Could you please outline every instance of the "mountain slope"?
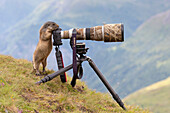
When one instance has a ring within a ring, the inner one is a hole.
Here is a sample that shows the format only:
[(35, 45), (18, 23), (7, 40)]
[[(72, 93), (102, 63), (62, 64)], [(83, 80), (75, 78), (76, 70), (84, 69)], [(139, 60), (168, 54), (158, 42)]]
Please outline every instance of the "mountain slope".
[[(76, 87), (72, 88), (70, 84), (71, 79), (72, 78), (68, 77), (68, 82), (63, 84), (63, 82), (62, 84), (59, 77), (58, 77), (52, 80), (51, 81), (41, 85), (37, 85), (34, 83), (38, 81), (42, 78), (36, 76), (33, 74), (31, 74), (32, 68), (32, 63), (27, 61), (28, 60), (20, 59), (15, 59), (9, 56), (0, 55), (0, 112), (16, 112), (20, 113), (24, 112), (38, 112), (42, 113), (55, 112), (76, 112), (74, 113), (81, 112), (91, 112), (89, 113), (96, 112), (108, 112), (106, 113), (113, 112), (120, 112), (124, 113), (125, 111), (122, 110), (111, 98), (108, 94), (97, 93), (87, 88), (87, 86), (83, 83), (79, 81), (77, 83)], [(146, 111), (136, 107), (128, 106), (128, 110), (127, 113), (138, 112), (142, 112)], [(48, 71), (48, 73), (52, 73), (54, 71)]]
[(166, 79), (151, 85), (146, 87), (147, 88), (144, 88), (132, 94), (131, 94), (124, 99), (127, 104), (134, 105), (138, 105), (144, 108), (148, 108), (155, 113), (168, 113), (170, 110), (170, 106), (169, 108), (170, 102), (170, 77)]

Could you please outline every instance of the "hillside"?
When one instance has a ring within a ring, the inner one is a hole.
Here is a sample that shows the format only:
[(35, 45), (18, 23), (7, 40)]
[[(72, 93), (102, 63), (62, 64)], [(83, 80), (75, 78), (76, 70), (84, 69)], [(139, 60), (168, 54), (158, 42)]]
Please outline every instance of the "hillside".
[(170, 106), (169, 108), (170, 102), (170, 77), (166, 79), (151, 85), (146, 87), (147, 88), (144, 88), (128, 96), (124, 99), (127, 104), (134, 105), (138, 105), (142, 107), (143, 108), (148, 108), (155, 113), (168, 113), (170, 110)]
[[(100, 68), (101, 70), (112, 85), (117, 91), (120, 95), (124, 97), (133, 92), (139, 89), (164, 79), (168, 77), (170, 72), (170, 51), (169, 53), (170, 47), (170, 42), (169, 44), (170, 36), (170, 10), (167, 11), (159, 14), (158, 14), (152, 17), (144, 23), (138, 28), (134, 34), (134, 35), (124, 42), (121, 46), (117, 46), (107, 49), (108, 54), (104, 54), (102, 56), (97, 62), (103, 61)], [(100, 82), (96, 82), (98, 81), (94, 79), (91, 79), (91, 81), (88, 81), (89, 83), (93, 81), (93, 88), (104, 90), (99, 86)], [(105, 50), (101, 50), (101, 53), (104, 53)], [(111, 56), (113, 57), (107, 57), (109, 56), (107, 55)], [(112, 55), (109, 54), (110, 52)]]
[[(88, 88), (83, 82), (78, 81), (76, 88), (72, 88), (70, 84), (71, 79), (72, 78), (68, 77), (68, 82), (64, 84), (60, 82), (60, 77), (56, 78), (51, 81), (41, 85), (35, 85), (35, 81), (36, 82), (40, 80), (40, 78), (32, 74), (31, 73), (32, 69), (32, 65), (29, 61), (22, 59), (15, 59), (9, 56), (0, 55), (0, 112), (16, 112), (20, 113), (25, 112), (34, 112), (38, 113), (38, 112), (42, 113), (53, 112), (76, 112), (74, 113), (83, 112), (88, 112), (92, 113), (93, 112), (95, 113), (100, 111), (101, 112), (119, 112), (123, 113), (126, 112), (122, 110), (111, 98), (108, 94), (96, 93), (96, 92), (89, 89)], [(127, 106), (128, 110), (127, 113), (139, 112), (143, 113), (144, 112), (148, 112), (137, 107)], [(48, 73), (52, 73), (53, 71), (48, 70)]]

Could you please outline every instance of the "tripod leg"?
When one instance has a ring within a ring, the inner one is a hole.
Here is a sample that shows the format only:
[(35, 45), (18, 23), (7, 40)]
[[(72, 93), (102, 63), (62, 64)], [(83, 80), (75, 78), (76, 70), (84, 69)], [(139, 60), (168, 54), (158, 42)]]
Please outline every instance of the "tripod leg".
[(87, 58), (87, 60), (89, 63), (89, 64), (93, 69), (96, 73), (100, 79), (104, 84), (111, 94), (118, 104), (125, 110), (127, 109), (125, 107), (124, 104), (116, 93), (112, 88), (105, 78), (104, 77), (100, 71), (92, 60), (93, 59)]
[(35, 83), (38, 84), (44, 83), (51, 80), (61, 74), (73, 68), (73, 64), (70, 65), (64, 68), (62, 68), (59, 70), (58, 71), (46, 76), (38, 82)]
[(77, 79), (75, 75), (74, 74), (71, 82), (72, 87), (74, 87), (76, 84), (76, 79)]
[[(70, 65), (64, 68), (62, 68), (59, 70), (58, 71), (46, 76), (38, 82), (35, 83), (38, 84), (44, 83), (51, 80), (61, 74), (73, 68), (73, 64)], [(77, 65), (80, 65), (80, 62), (77, 62)]]

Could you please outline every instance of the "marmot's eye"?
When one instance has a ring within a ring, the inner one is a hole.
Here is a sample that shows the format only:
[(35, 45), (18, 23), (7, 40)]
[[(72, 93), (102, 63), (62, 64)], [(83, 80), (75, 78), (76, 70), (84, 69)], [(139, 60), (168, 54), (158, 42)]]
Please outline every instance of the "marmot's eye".
[(54, 22), (52, 25), (55, 26)]

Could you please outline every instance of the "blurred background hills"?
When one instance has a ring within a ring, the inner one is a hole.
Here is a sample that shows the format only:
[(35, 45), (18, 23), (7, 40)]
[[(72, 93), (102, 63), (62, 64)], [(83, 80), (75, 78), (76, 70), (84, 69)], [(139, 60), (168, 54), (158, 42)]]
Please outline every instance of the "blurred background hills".
[(170, 103), (169, 99), (170, 101), (170, 94), (169, 96), (170, 90), (170, 77), (166, 79), (153, 84), (144, 88), (143, 88), (140, 90), (136, 92), (131, 94), (124, 99), (124, 100), (127, 104), (134, 105), (138, 105), (143, 107), (144, 108), (150, 109), (150, 111), (153, 111), (155, 113), (165, 113), (169, 112), (170, 108), (169, 107)]
[[(98, 0), (73, 0), (75, 1), (67, 0), (39, 0), (35, 1), (31, 0), (30, 1), (14, 0), (13, 1), (7, 0), (0, 0), (0, 16), (1, 14), (0, 23), (0, 54), (10, 55), (16, 58), (24, 58), (32, 61), (32, 56), (38, 42), (39, 34), (39, 29), (42, 24), (47, 21), (53, 21), (60, 25), (63, 30), (67, 30), (73, 28), (83, 28), (101, 25), (104, 23), (124, 23), (125, 29), (125, 41), (122, 43), (107, 43), (92, 41), (85, 41), (87, 46), (90, 47), (88, 54), (95, 62), (101, 71), (109, 82), (119, 95), (123, 98), (132, 93), (142, 88), (169, 77), (170, 69), (169, 71), (170, 63), (170, 51), (169, 53), (170, 45), (170, 1), (168, 0), (129, 0), (120, 1), (116, 0), (104, 0), (106, 1)], [(98, 91), (106, 92), (105, 88), (92, 70), (85, 64), (85, 72), (83, 80), (86, 82), (89, 87)], [(71, 50), (69, 46), (69, 40), (63, 40), (64, 44), (61, 48), (63, 52), (65, 65), (71, 64)], [(58, 70), (55, 61), (54, 51), (53, 50), (48, 59), (48, 68)]]

